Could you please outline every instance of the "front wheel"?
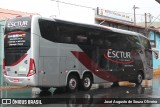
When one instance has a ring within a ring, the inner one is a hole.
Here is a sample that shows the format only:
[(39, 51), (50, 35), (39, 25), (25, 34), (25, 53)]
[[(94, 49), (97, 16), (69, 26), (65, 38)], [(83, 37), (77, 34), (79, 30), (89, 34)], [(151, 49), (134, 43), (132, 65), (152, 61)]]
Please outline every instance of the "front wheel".
[(67, 91), (71, 92), (75, 92), (77, 90), (78, 84), (78, 77), (74, 75), (69, 75), (67, 83)]
[(136, 84), (139, 85), (141, 84), (143, 80), (143, 76), (142, 73), (138, 73), (135, 81)]
[(81, 82), (80, 89), (84, 91), (88, 91), (91, 87), (93, 82), (92, 76), (89, 74), (85, 74), (83, 77), (82, 81)]

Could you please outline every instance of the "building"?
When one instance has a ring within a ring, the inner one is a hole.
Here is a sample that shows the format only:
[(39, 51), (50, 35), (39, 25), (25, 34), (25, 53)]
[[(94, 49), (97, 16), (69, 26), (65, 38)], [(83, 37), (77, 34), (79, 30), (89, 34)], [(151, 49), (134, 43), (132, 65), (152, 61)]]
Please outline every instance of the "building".
[(4, 45), (3, 44), (3, 37), (5, 25), (7, 19), (10, 18), (20, 16), (24, 16), (33, 15), (37, 13), (29, 13), (17, 11), (5, 9), (0, 8), (0, 83), (2, 84), (3, 79), (2, 72), (2, 68), (3, 54)]
[(3, 53), (3, 35), (2, 37), (4, 30), (4, 28), (5, 20), (0, 20), (0, 82), (1, 84), (3, 79), (2, 76), (2, 67)]

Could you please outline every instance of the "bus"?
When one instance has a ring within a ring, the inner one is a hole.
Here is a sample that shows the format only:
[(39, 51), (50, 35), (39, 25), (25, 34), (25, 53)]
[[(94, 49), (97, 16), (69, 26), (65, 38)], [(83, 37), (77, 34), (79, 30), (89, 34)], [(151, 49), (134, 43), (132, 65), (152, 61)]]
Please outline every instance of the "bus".
[(48, 90), (50, 87), (59, 88), (65, 87), (69, 92), (73, 92), (77, 90), (82, 90), (86, 91), (90, 89), (93, 83), (97, 83), (112, 82), (116, 84), (121, 81), (126, 81), (133, 82), (137, 84), (141, 84), (144, 79), (148, 80), (152, 79), (153, 74), (152, 61), (152, 52), (149, 40), (144, 36), (138, 33), (104, 26), (95, 24), (87, 24), (67, 21), (59, 19), (44, 18), (44, 17), (36, 15), (34, 16), (17, 17), (12, 19), (8, 19), (5, 26), (4, 43), (4, 58), (3, 63), (4, 79), (8, 84), (22, 86), (31, 86), (38, 87), (42, 90)]

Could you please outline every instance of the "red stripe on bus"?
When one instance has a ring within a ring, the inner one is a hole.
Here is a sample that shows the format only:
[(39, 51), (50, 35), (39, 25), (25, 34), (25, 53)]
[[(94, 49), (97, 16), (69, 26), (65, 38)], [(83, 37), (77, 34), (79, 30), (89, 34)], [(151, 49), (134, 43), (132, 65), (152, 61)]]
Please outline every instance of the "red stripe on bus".
[(117, 77), (113, 75), (112, 75), (110, 71), (107, 71), (98, 66), (99, 65), (90, 58), (83, 52), (71, 51), (74, 56), (88, 69), (97, 76), (105, 80), (113, 82), (117, 82), (121, 80)]
[(28, 54), (24, 54), (20, 59), (11, 65), (12, 66), (14, 66), (20, 63)]

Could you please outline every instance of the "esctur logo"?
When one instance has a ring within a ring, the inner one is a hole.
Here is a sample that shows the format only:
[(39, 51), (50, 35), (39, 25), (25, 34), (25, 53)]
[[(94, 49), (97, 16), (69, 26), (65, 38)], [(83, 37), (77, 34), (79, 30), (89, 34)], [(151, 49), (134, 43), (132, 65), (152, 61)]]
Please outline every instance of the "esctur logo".
[(124, 51), (120, 51), (109, 49), (107, 49), (107, 54), (104, 54), (104, 56), (106, 59), (116, 63), (123, 64), (129, 64), (133, 62), (134, 61), (131, 57), (132, 53), (130, 52)]
[(7, 25), (7, 27), (27, 27), (28, 23), (28, 21), (18, 21), (16, 22), (9, 22)]

